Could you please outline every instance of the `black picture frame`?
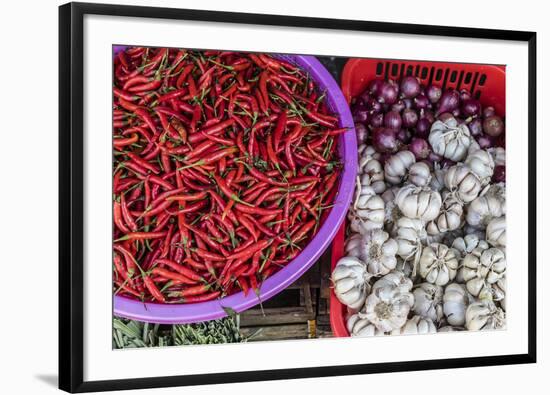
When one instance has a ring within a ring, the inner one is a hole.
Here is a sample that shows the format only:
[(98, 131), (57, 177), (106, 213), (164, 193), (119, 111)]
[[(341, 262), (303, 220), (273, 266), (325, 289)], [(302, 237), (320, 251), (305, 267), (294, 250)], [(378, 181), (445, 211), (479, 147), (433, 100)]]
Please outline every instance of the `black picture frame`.
[[(378, 373), (530, 363), (536, 362), (536, 33), (532, 32), (390, 23), (228, 12), (84, 3), (69, 3), (59, 7), (59, 388), (69, 392), (84, 392), (224, 383)], [(358, 31), (519, 41), (528, 43), (528, 174), (528, 260), (528, 352), (523, 354), (368, 364), (226, 373), (204, 374), (97, 381), (83, 381), (83, 234), (84, 230), (83, 209), (83, 19), (86, 14), (232, 23)]]

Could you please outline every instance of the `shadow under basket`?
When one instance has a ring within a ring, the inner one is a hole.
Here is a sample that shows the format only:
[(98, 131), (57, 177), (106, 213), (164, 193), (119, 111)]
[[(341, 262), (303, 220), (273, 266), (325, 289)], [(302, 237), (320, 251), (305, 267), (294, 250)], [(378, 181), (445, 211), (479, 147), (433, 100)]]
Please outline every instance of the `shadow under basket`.
[[(405, 76), (414, 75), (426, 86), (432, 84), (444, 89), (464, 89), (470, 92), (473, 97), (479, 99), (483, 106), (492, 105), (499, 116), (505, 116), (505, 66), (463, 63), (456, 63), (404, 60), (354, 58), (349, 60), (343, 69), (341, 87), (346, 100), (350, 103), (354, 97), (359, 96), (373, 79), (380, 78), (398, 81)], [(332, 330), (335, 337), (350, 337), (346, 325), (347, 307), (338, 300), (333, 290), (331, 288), (330, 303), (330, 321)], [(331, 270), (335, 267), (338, 261), (344, 254), (344, 250), (347, 220), (339, 229), (333, 241), (332, 247)]]

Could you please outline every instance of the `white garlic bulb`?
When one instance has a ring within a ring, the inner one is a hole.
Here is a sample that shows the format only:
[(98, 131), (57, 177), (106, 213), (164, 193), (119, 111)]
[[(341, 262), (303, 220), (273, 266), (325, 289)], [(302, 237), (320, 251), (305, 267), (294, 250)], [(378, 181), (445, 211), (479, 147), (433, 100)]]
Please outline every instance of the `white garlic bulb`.
[(344, 249), (345, 253), (345, 256), (349, 256), (359, 258), (361, 254), (362, 248), (362, 235), (359, 233), (354, 233), (346, 240)]
[(501, 147), (495, 147), (493, 148), (488, 148), (487, 151), (492, 157), (495, 164), (495, 166), (504, 166), (506, 163), (506, 158), (505, 149)]
[(375, 276), (387, 274), (396, 267), (397, 262), (396, 255), (398, 247), (397, 243), (394, 239), (390, 238), (387, 232), (377, 229), (378, 230), (373, 230), (365, 234), (362, 241), (362, 252), (360, 257), (367, 266), (367, 272)]
[(485, 240), (480, 240), (479, 236), (473, 233), (469, 233), (461, 237), (455, 238), (452, 244), (452, 247), (459, 251), (462, 256), (469, 254), (481, 243), (485, 244), (485, 249), (489, 247)]
[(476, 198), (470, 204), (467, 209), (466, 220), (470, 225), (482, 228), (488, 226), (487, 225), (493, 218), (502, 216), (504, 208), (501, 201), (496, 197), (488, 195), (484, 195)]
[(412, 280), (400, 272), (393, 271), (384, 276), (375, 281), (375, 282), (372, 286), (372, 291), (382, 287), (397, 287), (400, 291), (402, 293), (410, 292), (413, 286)]
[(412, 184), (407, 184), (398, 191), (395, 197), (395, 202), (403, 214), (408, 217), (421, 219), (424, 221), (429, 221), (434, 219), (438, 216), (442, 203), (441, 195), (436, 191), (434, 191), (427, 187), (417, 187)]
[(456, 119), (452, 117), (444, 122), (437, 120), (432, 124), (428, 140), (434, 152), (437, 154), (454, 161), (460, 161), (464, 159), (466, 155), (471, 142), (470, 132), (468, 126), (464, 124), (459, 125)]
[(398, 220), (402, 215), (401, 211), (395, 202), (395, 194), (399, 191), (399, 187), (390, 187), (383, 192), (381, 196), (385, 203), (385, 215), (384, 219), (385, 225), (385, 230), (393, 237), (395, 237), (397, 231), (396, 224)]
[(432, 244), (423, 248), (419, 263), (419, 274), (430, 283), (442, 286), (445, 285), (454, 279), (456, 275), (458, 267), (458, 259), (456, 250), (450, 248), (443, 244), (433, 243)]
[(396, 239), (398, 246), (397, 254), (404, 260), (412, 260), (416, 264), (420, 256), (422, 249), (422, 241), (426, 238), (426, 233), (424, 228), (424, 224), (422, 220), (405, 217), (401, 217), (397, 222), (397, 234)]
[[(395, 329), (401, 328), (405, 323), (409, 312), (414, 302), (414, 297), (404, 285), (399, 279), (399, 285), (395, 285), (395, 281), (400, 277), (394, 275), (395, 271), (381, 278), (375, 283), (371, 292), (365, 301), (364, 316), (382, 332), (389, 332)], [(391, 276), (393, 278), (385, 279), (386, 276)], [(409, 280), (411, 288), (413, 283)]]
[(419, 316), (428, 318), (434, 322), (439, 322), (443, 316), (443, 308), (442, 304), (443, 298), (443, 288), (437, 285), (425, 282), (420, 284), (412, 291), (415, 299), (412, 309)]
[(411, 165), (409, 169), (408, 176), (408, 180), (413, 184), (420, 187), (428, 186), (431, 180), (431, 174), (430, 167), (424, 162), (416, 162)]
[(332, 273), (332, 279), (335, 294), (340, 302), (348, 306), (353, 309), (359, 309), (363, 304), (369, 290), (369, 285), (368, 281), (370, 277), (367, 272), (366, 265), (357, 258), (353, 257), (343, 257), (338, 262)]
[(443, 202), (441, 211), (437, 218), (427, 223), (426, 228), (428, 234), (433, 235), (450, 231), (457, 229), (461, 226), (463, 214), (463, 204), (451, 194), (447, 193), (443, 193)]
[(454, 326), (463, 326), (465, 323), (465, 314), (467, 306), (469, 305), (470, 299), (469, 295), (464, 285), (454, 283), (450, 283), (445, 288), (443, 296), (443, 311), (448, 323)]
[(401, 183), (407, 174), (409, 169), (416, 161), (414, 154), (412, 152), (404, 150), (398, 152), (387, 159), (384, 166), (385, 177), (386, 181), (392, 184), (397, 184)]
[(354, 224), (358, 229), (355, 231), (362, 233), (368, 232), (373, 229), (378, 229), (383, 228), (385, 212), (384, 202), (380, 196), (378, 196), (372, 187), (365, 185), (358, 188), (356, 192), (356, 196), (353, 208), (350, 212), (349, 216), (353, 219), (356, 218), (356, 222)]
[(429, 185), (429, 187), (433, 190), (440, 192), (441, 191), (445, 188), (445, 180), (446, 168), (442, 168), (438, 163), (434, 163), (434, 167)]
[(489, 183), (494, 172), (495, 164), (493, 158), (487, 151), (482, 149), (479, 149), (469, 154), (464, 163), (478, 176), (483, 186)]
[(423, 317), (416, 315), (407, 321), (400, 329), (396, 329), (391, 332), (392, 335), (402, 335), (425, 334), (429, 334), (436, 333), (437, 331), (436, 327), (432, 320), (426, 317)]
[(505, 313), (502, 309), (498, 307), (490, 300), (482, 300), (484, 301), (475, 302), (469, 305), (466, 311), (465, 320), (466, 318), (466, 328), (471, 331), (476, 330), (486, 330), (505, 329), (506, 326), (505, 321)]
[(486, 229), (486, 240), (492, 245), (496, 247), (506, 247), (506, 216), (491, 219), (489, 222)]
[(491, 285), (492, 290), (493, 300), (494, 301), (499, 303), (503, 310), (506, 310), (506, 277), (504, 277), (500, 279), (495, 283)]
[(468, 203), (475, 199), (478, 196), (481, 189), (481, 182), (477, 175), (467, 166), (461, 164), (457, 164), (448, 169), (445, 175), (445, 185), (449, 191), (464, 203)]
[(481, 299), (492, 299), (492, 293), (491, 284), (495, 283), (500, 279), (504, 277), (506, 269), (506, 259), (504, 253), (499, 248), (490, 248), (483, 251), (480, 255), (471, 253), (465, 256), (462, 262), (462, 277), (466, 283), (466, 288), (472, 295)]
[(413, 276), (413, 264), (409, 261), (404, 260), (398, 256), (397, 260), (397, 264), (395, 270), (400, 272), (404, 274), (405, 276), (409, 277)]
[(382, 165), (376, 158), (377, 154), (372, 146), (365, 147), (360, 154), (358, 166), (359, 166), (358, 173), (362, 178), (364, 184), (372, 187), (376, 193), (382, 193), (386, 188), (384, 177), (384, 171)]
[(379, 336), (383, 336), (385, 332), (382, 332), (375, 327), (368, 319), (360, 317), (362, 316), (356, 313), (350, 316), (347, 321), (346, 324), (348, 331), (352, 337), (362, 337)]

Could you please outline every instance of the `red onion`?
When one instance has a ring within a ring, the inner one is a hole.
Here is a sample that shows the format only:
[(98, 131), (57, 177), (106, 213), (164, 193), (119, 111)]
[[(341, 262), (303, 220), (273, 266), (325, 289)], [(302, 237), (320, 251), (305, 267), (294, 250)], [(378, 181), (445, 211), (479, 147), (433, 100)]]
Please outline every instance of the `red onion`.
[(413, 100), (411, 99), (406, 98), (402, 100), (405, 106), (405, 108), (407, 108), (408, 109), (413, 107)]
[(399, 100), (394, 104), (392, 105), (391, 110), (394, 111), (399, 112), (399, 113), (405, 109), (406, 107), (404, 102), (402, 101), (404, 100)]
[(468, 125), (471, 135), (475, 137), (480, 136), (483, 132), (483, 128), (481, 119), (477, 118), (471, 121)]
[(407, 76), (402, 79), (400, 86), (401, 93), (403, 97), (408, 98), (413, 98), (417, 96), (420, 92), (420, 84), (417, 78), (412, 76)]
[(366, 127), (362, 124), (360, 123), (356, 123), (355, 126), (356, 135), (358, 143), (359, 144), (364, 143), (366, 140), (368, 135), (368, 131)]
[(441, 166), (444, 168), (448, 168), (455, 165), (456, 163), (456, 162), (451, 160), (447, 158), (443, 158), (440, 162)]
[(435, 103), (439, 101), (442, 95), (442, 89), (434, 85), (431, 85), (426, 88), (426, 95), (428, 99), (429, 99), (431, 103)]
[(420, 113), (420, 118), (427, 118), (431, 125), (431, 123), (435, 122), (435, 117), (432, 111), (428, 110), (421, 110)]
[(438, 109), (437, 114), (448, 112), (452, 112), (454, 110), (458, 108), (460, 100), (459, 93), (455, 90), (448, 90), (443, 93), (439, 102), (438, 103)]
[(462, 108), (462, 114), (467, 117), (473, 116), (477, 116), (481, 114), (481, 105), (479, 101), (474, 99), (468, 99), (463, 101)]
[(430, 104), (430, 103), (427, 97), (423, 95), (418, 95), (418, 96), (414, 98), (414, 104), (417, 109), (427, 109)]
[(461, 114), (461, 112), (459, 108), (455, 108), (457, 109), (454, 109), (451, 113), (455, 118), (460, 116)]
[(506, 180), (506, 168), (504, 165), (500, 165), (495, 167), (492, 179), (493, 179), (494, 182), (505, 182)]
[(488, 136), (486, 135), (482, 135), (477, 137), (477, 141), (480, 147), (480, 148), (484, 149), (492, 147), (494, 146), (492, 139)]
[(418, 138), (414, 137), (409, 145), (409, 149), (415, 156), (417, 160), (428, 158), (429, 155), (431, 151), (430, 147), (428, 143), (425, 139)]
[(384, 83), (384, 80), (380, 79), (376, 79), (370, 82), (367, 90), (371, 95), (376, 96), (379, 94), (381, 88)]
[(418, 116), (417, 112), (412, 109), (404, 109), (402, 113), (402, 123), (404, 127), (408, 128), (413, 127), (417, 124), (418, 120)]
[(486, 118), (490, 117), (496, 114), (495, 111), (494, 107), (490, 106), (484, 108), (482, 114), (483, 112), (483, 117)]
[(400, 129), (402, 124), (402, 120), (400, 115), (399, 113), (394, 111), (390, 111), (385, 114), (384, 119), (384, 125), (388, 128), (396, 130)]
[(411, 132), (407, 129), (400, 129), (396, 134), (396, 138), (397, 136), (398, 140), (405, 144), (409, 143), (409, 142), (411, 139)]
[(502, 120), (499, 116), (495, 115), (494, 115), (485, 119), (483, 123), (483, 129), (486, 134), (494, 137), (498, 136), (504, 132), (504, 124)]
[(381, 127), (383, 124), (384, 118), (384, 114), (380, 113), (378, 114), (373, 115), (375, 116), (371, 116), (370, 121), (369, 123), (371, 127), (376, 128)]
[(422, 118), (417, 122), (415, 132), (415, 136), (421, 138), (428, 138), (430, 131), (431, 125), (432, 123), (426, 118)]
[(365, 105), (356, 105), (353, 109), (353, 118), (354, 122), (359, 122), (364, 123), (368, 122), (369, 116), (369, 111)]
[(365, 103), (366, 107), (371, 111), (374, 113), (379, 113), (382, 109), (382, 104), (378, 102), (375, 98), (369, 98)]
[(431, 151), (429, 155), (428, 156), (428, 160), (432, 162), (440, 162), (443, 158), (443, 157), (437, 154), (432, 151)]
[(385, 153), (393, 153), (397, 151), (399, 147), (398, 141), (396, 137), (396, 131), (392, 129), (386, 128), (379, 128), (375, 129), (372, 135), (372, 143), (374, 147), (378, 152)]
[(471, 95), (469, 91), (465, 89), (461, 89), (459, 93), (460, 99), (461, 101), (465, 101), (471, 99)]
[(387, 81), (389, 82), (384, 82), (379, 91), (378, 95), (378, 99), (381, 103), (390, 104), (390, 105), (396, 102), (398, 98), (398, 87), (393, 81)]

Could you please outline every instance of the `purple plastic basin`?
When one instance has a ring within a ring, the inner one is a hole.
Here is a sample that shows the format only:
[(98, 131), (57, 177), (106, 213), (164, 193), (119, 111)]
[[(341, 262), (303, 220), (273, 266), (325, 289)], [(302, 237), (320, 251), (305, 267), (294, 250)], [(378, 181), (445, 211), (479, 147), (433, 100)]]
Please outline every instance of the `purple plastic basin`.
[[(145, 322), (173, 324), (182, 323), (191, 323), (222, 318), (228, 315), (223, 308), (228, 308), (236, 312), (242, 312), (272, 297), (290, 285), (308, 270), (328, 247), (346, 216), (354, 192), (357, 167), (357, 146), (353, 119), (348, 105), (337, 83), (321, 63), (314, 56), (288, 55), (275, 55), (300, 67), (310, 75), (320, 90), (327, 92), (326, 100), (329, 107), (340, 119), (339, 126), (351, 128), (348, 132), (341, 134), (339, 140), (339, 155), (344, 164), (334, 205), (318, 232), (300, 254), (285, 267), (267, 279), (261, 284), (258, 295), (250, 291), (246, 297), (243, 291), (217, 300), (192, 304), (168, 304), (146, 303), (120, 296), (114, 296), (114, 315)], [(124, 46), (114, 46), (114, 55), (127, 47)]]

